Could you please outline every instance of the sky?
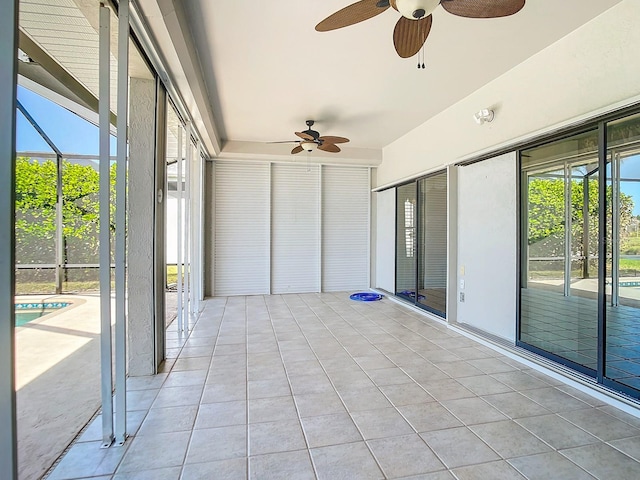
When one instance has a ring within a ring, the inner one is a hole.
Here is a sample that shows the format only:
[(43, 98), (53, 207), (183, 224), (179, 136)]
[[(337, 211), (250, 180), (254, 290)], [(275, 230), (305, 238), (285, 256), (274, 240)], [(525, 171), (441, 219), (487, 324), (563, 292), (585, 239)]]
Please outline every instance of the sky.
[[(18, 99), (40, 127), (63, 154), (72, 154), (99, 155), (99, 129), (94, 125), (62, 107), (38, 95), (23, 87), (18, 86)], [(17, 131), (16, 146), (16, 152), (53, 152), (48, 145), (20, 112), (18, 112), (16, 126)], [(112, 155), (115, 154), (115, 137), (111, 136), (111, 147)]]

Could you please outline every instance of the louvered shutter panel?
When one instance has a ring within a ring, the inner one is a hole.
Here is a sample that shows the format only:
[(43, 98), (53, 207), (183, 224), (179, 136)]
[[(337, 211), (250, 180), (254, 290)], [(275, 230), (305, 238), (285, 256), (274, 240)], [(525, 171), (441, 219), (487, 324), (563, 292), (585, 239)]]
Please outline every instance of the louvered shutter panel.
[(349, 167), (323, 166), (322, 174), (322, 291), (349, 291), (369, 288), (369, 219), (370, 195), (369, 168)]
[(226, 162), (217, 162), (215, 168), (215, 230), (214, 255), (215, 295), (248, 295), (269, 293), (269, 280), (270, 254), (269, 250), (270, 224), (270, 173), (268, 164), (250, 164)]
[(320, 288), (319, 260), (320, 248), (319, 201), (319, 168), (316, 164), (312, 166), (280, 164), (273, 164), (272, 172), (272, 294), (291, 293), (318, 292)]

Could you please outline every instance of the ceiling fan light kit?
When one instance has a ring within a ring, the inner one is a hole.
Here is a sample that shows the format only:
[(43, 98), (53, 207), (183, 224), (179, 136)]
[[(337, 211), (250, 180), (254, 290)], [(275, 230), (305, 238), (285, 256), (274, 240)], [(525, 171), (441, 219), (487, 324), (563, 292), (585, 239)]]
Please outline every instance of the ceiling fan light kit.
[(440, 0), (396, 0), (390, 2), (392, 7), (393, 7), (404, 17), (411, 20), (417, 20), (431, 14), (440, 3)]

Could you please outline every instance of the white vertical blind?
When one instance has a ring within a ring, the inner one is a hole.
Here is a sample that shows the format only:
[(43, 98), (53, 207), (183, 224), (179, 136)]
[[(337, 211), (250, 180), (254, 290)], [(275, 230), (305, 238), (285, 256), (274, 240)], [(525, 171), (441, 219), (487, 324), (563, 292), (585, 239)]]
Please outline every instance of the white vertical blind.
[(272, 294), (289, 293), (316, 292), (320, 291), (319, 253), (320, 241), (319, 210), (319, 168), (316, 164), (308, 166), (295, 164), (273, 164), (272, 169), (272, 274)]
[(245, 295), (269, 293), (269, 269), (270, 253), (269, 248), (270, 218), (270, 173), (268, 164), (252, 164), (225, 162), (217, 162), (215, 168), (215, 206), (216, 218), (214, 247), (215, 295)]
[(370, 199), (369, 168), (325, 166), (322, 169), (322, 291), (345, 291), (369, 288), (369, 217)]

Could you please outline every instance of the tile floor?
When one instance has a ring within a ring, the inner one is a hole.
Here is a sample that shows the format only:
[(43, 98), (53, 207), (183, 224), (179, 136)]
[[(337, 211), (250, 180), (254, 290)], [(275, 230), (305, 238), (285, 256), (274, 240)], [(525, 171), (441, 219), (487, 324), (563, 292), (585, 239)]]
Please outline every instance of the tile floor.
[(514, 479), (640, 479), (640, 420), (531, 369), (388, 300), (368, 303), (351, 302), (346, 294), (307, 294), (219, 298), (210, 299), (187, 340), (170, 331), (168, 371), (153, 377), (129, 378), (128, 413), (131, 436), (124, 447), (100, 448), (99, 416), (84, 432), (47, 479), (52, 480), (87, 478), (103, 480), (277, 479), (362, 479), (405, 478), (429, 480)]

